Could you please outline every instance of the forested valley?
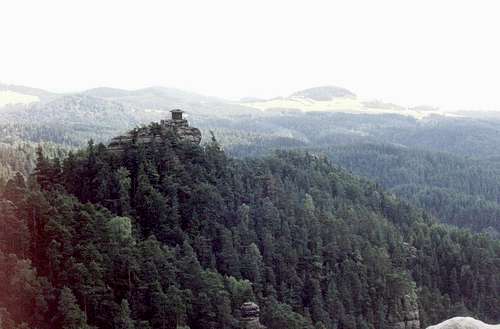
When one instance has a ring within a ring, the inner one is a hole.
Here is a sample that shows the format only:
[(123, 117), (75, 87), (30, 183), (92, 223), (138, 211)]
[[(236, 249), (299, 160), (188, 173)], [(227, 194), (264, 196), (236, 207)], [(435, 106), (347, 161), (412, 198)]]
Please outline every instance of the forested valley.
[[(417, 308), (419, 324), (422, 328), (456, 315), (470, 315), (492, 322), (500, 321), (500, 241), (489, 235), (443, 225), (426, 212), (386, 192), (376, 184), (353, 176), (316, 152), (282, 151), (258, 158), (235, 159), (228, 156), (214, 138), (202, 146), (182, 142), (170, 134), (145, 145), (132, 143), (122, 152), (111, 152), (105, 145), (91, 142), (83, 149), (66, 154), (38, 149), (33, 173), (12, 175), (3, 188), (0, 206), (3, 225), (0, 234), (0, 281), (6, 284), (6, 292), (0, 296), (0, 315), (5, 328), (192, 328), (240, 328), (240, 305), (248, 300), (261, 306), (261, 322), (269, 328), (364, 329), (401, 328)], [(482, 188), (474, 192), (487, 194), (491, 191)]]

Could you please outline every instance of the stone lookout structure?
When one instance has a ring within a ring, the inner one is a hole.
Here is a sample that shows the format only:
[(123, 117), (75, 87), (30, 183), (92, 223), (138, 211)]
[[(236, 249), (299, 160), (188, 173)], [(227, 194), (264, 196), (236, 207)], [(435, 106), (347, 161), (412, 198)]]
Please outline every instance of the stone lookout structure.
[(240, 308), (241, 315), (241, 319), (240, 323), (242, 328), (247, 329), (265, 329), (266, 327), (261, 324), (259, 319), (260, 313), (260, 309), (258, 305), (252, 302), (245, 302)]
[(183, 111), (179, 109), (174, 109), (170, 111), (172, 115), (172, 120), (178, 121), (181, 120), (185, 120), (182, 118), (183, 112)]
[(108, 146), (108, 149), (115, 152), (120, 152), (124, 151), (127, 145), (136, 144), (141, 144), (146, 145), (150, 143), (154, 140), (161, 141), (162, 138), (170, 134), (172, 134), (178, 138), (178, 140), (197, 144), (201, 143), (201, 133), (199, 129), (190, 126), (187, 120), (183, 118), (183, 111), (179, 109), (174, 109), (170, 111), (171, 113), (171, 119), (163, 120), (159, 123), (153, 124), (147, 127), (136, 128), (124, 135), (113, 138)]

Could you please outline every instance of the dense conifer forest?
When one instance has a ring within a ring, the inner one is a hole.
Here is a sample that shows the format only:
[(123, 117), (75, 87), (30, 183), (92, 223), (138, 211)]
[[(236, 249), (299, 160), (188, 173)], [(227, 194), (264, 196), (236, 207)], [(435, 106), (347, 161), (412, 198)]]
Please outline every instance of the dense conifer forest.
[(227, 157), (215, 139), (203, 146), (184, 143), (170, 135), (155, 139), (148, 145), (131, 144), (122, 152), (111, 152), (103, 145), (90, 142), (85, 149), (62, 156), (48, 156), (41, 147), (37, 153), (36, 167), (31, 175), (14, 175), (4, 186), (0, 206), (3, 225), (0, 234), (0, 281), (6, 284), (6, 293), (0, 296), (0, 317), (4, 328), (99, 328), (103, 329), (162, 328), (240, 328), (239, 309), (244, 301), (254, 301), (261, 306), (261, 322), (269, 328), (388, 329), (403, 321), (416, 303), (422, 328), (458, 314), (475, 316), (487, 322), (500, 322), (500, 241), (489, 236), (439, 224), (431, 216), (385, 192), (375, 184), (352, 176), (323, 157), (304, 152), (278, 152), (263, 158), (238, 160)]
[[(26, 142), (17, 141), (17, 142), (10, 144), (4, 143), (0, 143), (0, 189), (6, 184), (8, 180), (16, 175), (16, 173), (20, 173), (25, 176), (27, 176), (33, 172), (36, 164), (36, 154), (37, 144)], [(53, 143), (42, 143), (38, 146), (43, 146), (44, 154), (51, 158), (64, 156), (69, 150)]]
[(500, 164), (497, 159), (483, 159), (465, 158), (447, 153), (441, 153), (397, 147), (388, 145), (360, 144), (347, 146), (335, 146), (321, 150), (335, 162), (356, 174), (361, 175), (377, 182), (385, 188), (415, 205), (426, 209), (443, 222), (462, 227), (466, 227), (476, 231), (482, 231), (500, 238)]

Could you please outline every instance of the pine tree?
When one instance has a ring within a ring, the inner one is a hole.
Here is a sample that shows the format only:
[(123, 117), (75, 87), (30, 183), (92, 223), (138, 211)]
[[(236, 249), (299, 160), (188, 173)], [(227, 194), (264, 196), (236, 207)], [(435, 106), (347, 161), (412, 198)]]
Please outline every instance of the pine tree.
[(131, 313), (128, 302), (125, 298), (121, 303), (120, 308), (120, 310), (114, 321), (114, 328), (117, 329), (135, 329), (135, 325), (134, 322), (131, 317)]
[(260, 283), (262, 279), (262, 274), (263, 260), (262, 256), (258, 247), (255, 243), (252, 243), (246, 247), (243, 252), (241, 263), (241, 270), (243, 277), (255, 283)]
[(20, 204), (25, 195), (27, 186), (26, 185), (24, 177), (21, 173), (17, 172), (13, 178), (9, 179), (4, 189), (3, 197), (11, 201), (15, 204)]
[(118, 204), (118, 208), (117, 210), (118, 214), (123, 215), (127, 215), (130, 211), (130, 202), (131, 182), (130, 173), (125, 167), (120, 167), (115, 173), (115, 179), (117, 183)]
[(240, 259), (233, 242), (233, 236), (231, 231), (222, 227), (220, 235), (221, 250), (218, 256), (218, 261), (219, 265), (218, 268), (221, 273), (239, 278), (241, 277), (240, 268)]
[(75, 297), (72, 292), (70, 288), (64, 286), (60, 293), (58, 305), (57, 310), (58, 312), (55, 321), (56, 328), (63, 329), (90, 329), (86, 321), (86, 317), (78, 305)]

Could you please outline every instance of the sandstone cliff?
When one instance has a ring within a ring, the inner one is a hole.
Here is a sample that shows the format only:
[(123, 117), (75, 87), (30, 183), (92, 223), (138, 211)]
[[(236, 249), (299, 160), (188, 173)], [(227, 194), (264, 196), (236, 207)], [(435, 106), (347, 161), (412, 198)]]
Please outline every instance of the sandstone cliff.
[(265, 329), (267, 328), (260, 323), (260, 309), (258, 305), (252, 302), (246, 302), (240, 307), (241, 315), (241, 319), (240, 324), (243, 329)]
[(187, 120), (182, 118), (182, 111), (178, 110), (172, 110), (172, 118), (169, 120), (163, 120), (159, 123), (154, 123), (147, 127), (136, 128), (124, 135), (113, 138), (108, 147), (109, 150), (116, 152), (120, 152), (124, 151), (127, 145), (134, 144), (141, 144), (145, 145), (150, 143), (154, 140), (159, 141), (167, 136), (171, 136), (180, 141), (191, 142), (189, 143), (200, 144), (202, 136), (199, 129), (190, 126)]
[(389, 323), (392, 329), (420, 329), (420, 318), (418, 304), (417, 296), (415, 291), (411, 290), (406, 296), (396, 303), (396, 307), (398, 316), (396, 317), (392, 317), (389, 319)]

